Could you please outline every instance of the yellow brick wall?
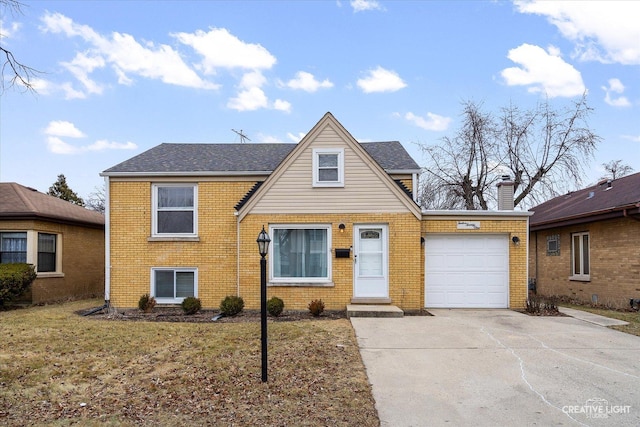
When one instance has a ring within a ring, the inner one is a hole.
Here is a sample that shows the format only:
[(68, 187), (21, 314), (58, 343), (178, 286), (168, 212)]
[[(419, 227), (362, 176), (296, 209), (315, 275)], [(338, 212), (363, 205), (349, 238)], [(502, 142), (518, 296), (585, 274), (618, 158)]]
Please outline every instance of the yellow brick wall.
[[(419, 310), (423, 305), (423, 282), (421, 278), (422, 267), (420, 237), (420, 221), (410, 213), (401, 214), (339, 214), (307, 215), (249, 215), (241, 222), (241, 256), (240, 293), (249, 308), (259, 308), (260, 300), (260, 273), (256, 239), (263, 225), (268, 230), (269, 224), (289, 224), (298, 223), (331, 224), (332, 236), (332, 248), (348, 248), (353, 245), (353, 234), (354, 224), (387, 224), (389, 231), (389, 295), (393, 304), (405, 310)], [(275, 296), (283, 299), (287, 308), (304, 310), (312, 299), (322, 299), (327, 310), (344, 310), (353, 296), (353, 255), (349, 258), (336, 258), (332, 252), (332, 275), (333, 287), (296, 286), (268, 286), (268, 298)], [(338, 227), (340, 223), (345, 223), (345, 231), (341, 234)]]
[(104, 230), (68, 224), (62, 224), (38, 220), (30, 220), (28, 221), (1, 221), (0, 230), (6, 231), (10, 230), (27, 231), (32, 230), (36, 232), (58, 234), (58, 250), (62, 252), (62, 275), (56, 275), (49, 277), (41, 275), (33, 283), (29, 292), (23, 298), (32, 303), (39, 303), (50, 302), (72, 298), (82, 298), (103, 295), (105, 272), (104, 266), (105, 252)]
[[(630, 298), (640, 298), (640, 226), (640, 222), (627, 217), (610, 220), (540, 231), (531, 233), (530, 258), (530, 277), (537, 277), (537, 289), (539, 294), (568, 296), (584, 302), (590, 302), (596, 294), (598, 303), (615, 307), (628, 308)], [(571, 272), (571, 234), (577, 232), (589, 232), (590, 242), (590, 281), (586, 282), (570, 280)], [(547, 235), (560, 234), (560, 256), (546, 256)]]
[(198, 267), (198, 295), (204, 307), (217, 308), (225, 295), (236, 295), (237, 248), (236, 243), (236, 220), (234, 206), (254, 184), (254, 182), (198, 182), (198, 242), (150, 241), (152, 209), (151, 200), (152, 182), (130, 182), (110, 181), (111, 227), (111, 304), (117, 307), (137, 307), (140, 296), (151, 291), (151, 267)]
[(510, 238), (517, 235), (520, 239), (520, 245), (509, 244), (509, 307), (513, 309), (519, 309), (524, 308), (527, 295), (527, 287), (528, 283), (527, 270), (527, 257), (528, 237), (527, 218), (508, 220), (487, 219), (479, 220), (480, 224), (480, 229), (476, 230), (457, 230), (457, 223), (458, 219), (426, 219), (422, 221), (422, 233), (453, 233), (457, 234), (462, 233), (479, 234), (508, 234)]

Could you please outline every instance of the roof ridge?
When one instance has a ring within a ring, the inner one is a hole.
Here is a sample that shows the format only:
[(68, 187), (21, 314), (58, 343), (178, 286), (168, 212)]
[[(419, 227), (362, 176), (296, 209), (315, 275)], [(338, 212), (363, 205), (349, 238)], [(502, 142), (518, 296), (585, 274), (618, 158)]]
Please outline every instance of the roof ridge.
[(37, 190), (26, 187), (14, 182), (15, 183), (11, 183), (11, 187), (15, 192), (20, 199), (31, 212), (39, 212), (39, 211), (28, 196), (24, 193), (25, 190), (31, 191), (35, 191), (37, 194)]

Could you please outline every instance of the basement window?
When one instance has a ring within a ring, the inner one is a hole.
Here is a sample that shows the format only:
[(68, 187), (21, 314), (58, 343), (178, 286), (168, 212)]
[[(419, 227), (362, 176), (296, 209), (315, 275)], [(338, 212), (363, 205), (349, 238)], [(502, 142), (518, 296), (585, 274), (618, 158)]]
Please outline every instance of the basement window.
[(547, 238), (547, 248), (546, 255), (549, 256), (559, 256), (560, 254), (560, 236), (559, 234), (556, 234), (552, 235), (548, 235)]

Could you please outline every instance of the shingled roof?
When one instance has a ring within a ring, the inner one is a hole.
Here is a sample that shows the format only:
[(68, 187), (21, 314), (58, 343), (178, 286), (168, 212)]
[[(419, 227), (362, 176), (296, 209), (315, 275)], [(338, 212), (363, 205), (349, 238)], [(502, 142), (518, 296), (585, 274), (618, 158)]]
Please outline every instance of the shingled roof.
[[(173, 143), (163, 143), (104, 171), (103, 176), (156, 174), (163, 175), (192, 175), (211, 174), (215, 175), (234, 174), (270, 174), (294, 148), (296, 144), (263, 143), (259, 144), (218, 143), (212, 144)], [(405, 171), (407, 173), (419, 172), (419, 167), (398, 141), (374, 142), (361, 143), (362, 147), (389, 173)]]
[(557, 197), (530, 209), (534, 213), (530, 218), (530, 230), (534, 231), (556, 227), (583, 223), (625, 216), (640, 216), (640, 172), (614, 180), (603, 181), (593, 186)]
[(58, 198), (41, 193), (34, 189), (10, 181), (10, 183), (0, 183), (0, 220), (11, 220), (40, 219), (64, 223), (70, 223), (92, 227), (103, 228), (105, 223), (105, 216), (99, 213), (73, 204)]

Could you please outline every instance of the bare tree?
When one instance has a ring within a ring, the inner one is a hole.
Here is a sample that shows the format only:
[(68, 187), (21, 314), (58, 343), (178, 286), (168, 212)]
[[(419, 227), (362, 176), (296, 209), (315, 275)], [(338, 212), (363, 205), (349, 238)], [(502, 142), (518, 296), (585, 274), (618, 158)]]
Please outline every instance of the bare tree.
[(463, 104), (462, 125), (453, 138), (444, 137), (441, 144), (423, 148), (429, 161), (422, 178), (421, 203), (426, 209), (488, 209), (496, 200), (495, 184), (501, 175), (509, 174), (514, 182), (515, 205), (525, 207), (580, 186), (582, 173), (587, 160), (591, 157), (600, 138), (588, 126), (587, 119), (592, 110), (584, 97), (565, 109), (554, 109), (547, 100), (530, 110), (523, 110), (513, 104), (501, 109), (498, 115), (483, 111), (482, 104), (469, 101)]
[(86, 207), (91, 210), (104, 214), (105, 212), (105, 187), (103, 186), (101, 187), (95, 187), (95, 191), (89, 194), (89, 197), (86, 202)]
[[(4, 92), (5, 88), (10, 88), (16, 85), (22, 86), (26, 90), (34, 91), (32, 80), (36, 75), (40, 73), (39, 71), (22, 63), (17, 60), (11, 50), (7, 49), (2, 43), (4, 35), (0, 33), (0, 55), (3, 56), (2, 65), (0, 69), (0, 93)], [(3, 12), (8, 9), (13, 13), (22, 13), (23, 4), (16, 0), (0, 0), (0, 8)], [(5, 80), (5, 73), (9, 75)]]
[(601, 164), (605, 170), (606, 174), (600, 179), (609, 179), (614, 180), (620, 178), (629, 174), (635, 170), (632, 167), (626, 164), (624, 164), (622, 160), (613, 160), (606, 163)]

